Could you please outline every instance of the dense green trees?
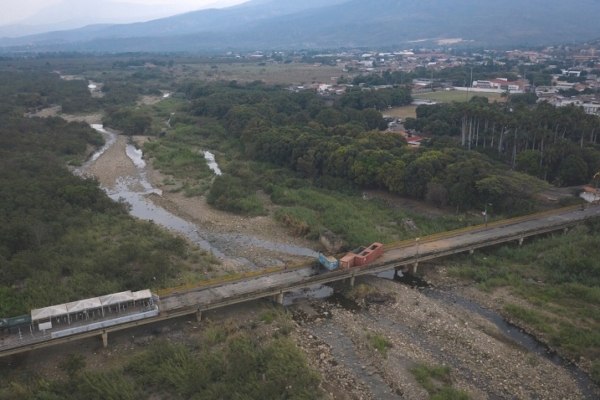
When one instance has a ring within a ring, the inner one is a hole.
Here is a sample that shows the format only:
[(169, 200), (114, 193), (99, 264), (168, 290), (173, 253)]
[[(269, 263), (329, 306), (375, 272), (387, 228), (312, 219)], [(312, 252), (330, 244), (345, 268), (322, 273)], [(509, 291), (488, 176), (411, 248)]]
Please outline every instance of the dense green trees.
[(412, 100), (409, 90), (403, 88), (401, 89), (397, 89), (387, 88), (389, 89), (371, 90), (352, 90), (340, 99), (337, 104), (340, 107), (348, 107), (360, 110), (363, 110), (369, 108), (374, 108), (378, 110), (382, 110), (390, 106), (401, 106), (410, 104)]
[[(382, 130), (387, 126), (375, 107), (409, 101), (410, 97), (403, 89), (353, 90), (330, 108), (313, 92), (292, 93), (271, 87), (242, 86), (236, 83), (235, 87), (220, 85), (190, 85), (183, 88), (192, 102), (189, 107), (189, 113), (218, 119), (226, 130), (225, 135), (240, 145), (246, 157), (288, 168), (315, 182), (339, 178), (357, 187), (381, 189), (420, 199), (428, 198), (437, 204), (450, 204), (462, 210), (481, 206), (493, 200), (495, 212), (521, 213), (532, 209), (534, 204), (533, 194), (545, 186), (538, 179), (511, 171), (508, 167), (492, 158), (464, 148), (454, 140), (433, 140), (418, 149), (408, 147), (404, 138), (399, 133)], [(244, 179), (222, 177), (217, 179), (209, 197), (211, 204), (229, 210), (255, 209), (255, 201), (243, 202), (259, 184), (249, 188)], [(441, 136), (449, 130), (454, 135), (461, 135), (462, 114), (456, 114), (457, 109), (444, 106), (418, 107), (417, 127)], [(472, 147), (489, 148), (491, 132), (476, 129), (478, 121), (467, 120), (467, 126), (471, 131)], [(492, 108), (485, 99), (475, 98), (468, 106), (491, 113)], [(582, 165), (569, 160), (569, 174), (563, 178), (572, 181)], [(520, 166), (529, 171), (534, 170), (530, 159), (520, 157)], [(508, 134), (503, 133), (504, 146), (509, 143)], [(478, 122), (491, 130), (492, 123)], [(525, 183), (531, 191), (519, 190)], [(470, 108), (460, 109), (466, 116)], [(494, 149), (499, 139), (495, 138)], [(197, 125), (202, 126), (206, 120)]]
[(105, 125), (120, 131), (128, 135), (149, 135), (152, 124), (152, 118), (146, 113), (136, 109), (119, 106), (114, 106), (106, 109), (106, 115), (103, 120), (104, 125)]
[(586, 114), (581, 108), (575, 107), (556, 108), (544, 102), (536, 104), (528, 94), (511, 97), (507, 103), (488, 103), (487, 99), (475, 97), (468, 103), (460, 103), (417, 107), (417, 120), (409, 122), (417, 129), (429, 135), (440, 136), (459, 136), (463, 148), (482, 152), (507, 163), (515, 170), (527, 173), (558, 185), (575, 185), (587, 182), (600, 168), (597, 136), (600, 131), (600, 119), (595, 116)]
[[(67, 163), (78, 165), (83, 161), (90, 146), (100, 146), (104, 142), (101, 135), (84, 123), (68, 122), (60, 118), (29, 118), (22, 116), (26, 108), (22, 98), (9, 92), (16, 89), (35, 90), (31, 81), (48, 90), (33, 92), (40, 96), (28, 96), (37, 101), (61, 104), (62, 97), (75, 98), (80, 91), (80, 87), (51, 75), (0, 72), (0, 78), (7, 86), (0, 85), (0, 108), (7, 112), (0, 114), (0, 278), (0, 316), (7, 317), (25, 313), (30, 309), (128, 289), (133, 290), (166, 285), (185, 264), (183, 257), (188, 252), (185, 240), (171, 236), (149, 222), (138, 222), (128, 215), (126, 204), (112, 201), (93, 179), (81, 179), (65, 168)], [(84, 86), (88, 99), (91, 93)]]
[(1, 103), (6, 107), (10, 104), (11, 108), (16, 107), (21, 111), (33, 111), (37, 108), (41, 108), (53, 105), (61, 105), (64, 113), (72, 113), (94, 109), (96, 105), (95, 99), (91, 98), (87, 83), (82, 80), (62, 80), (59, 75), (46, 73), (11, 71), (0, 71), (0, 82), (1, 92), (6, 96)]

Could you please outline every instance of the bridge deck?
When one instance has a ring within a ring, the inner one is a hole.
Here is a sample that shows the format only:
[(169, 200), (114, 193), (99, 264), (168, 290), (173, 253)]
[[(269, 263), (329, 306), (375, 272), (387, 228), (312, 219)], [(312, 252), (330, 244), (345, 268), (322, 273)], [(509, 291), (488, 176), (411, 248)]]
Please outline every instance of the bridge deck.
[(159, 321), (180, 316), (273, 295), (279, 295), (284, 292), (340, 280), (356, 276), (409, 266), (419, 262), (497, 244), (504, 243), (577, 225), (587, 218), (600, 216), (600, 206), (594, 205), (584, 211), (572, 208), (511, 220), (502, 221), (491, 224), (487, 227), (480, 226), (443, 234), (421, 238), (418, 244), (416, 240), (404, 242), (387, 248), (382, 256), (375, 263), (346, 270), (321, 273), (312, 265), (306, 265), (213, 284), (209, 286), (201, 286), (187, 290), (176, 290), (166, 295), (161, 296), (159, 316), (112, 327), (94, 332), (87, 332), (64, 338), (52, 339), (43, 342), (8, 348), (0, 346), (0, 357), (33, 349), (71, 341), (95, 335)]
[(285, 291), (343, 279), (354, 276), (383, 271), (387, 269), (410, 265), (416, 262), (445, 256), (473, 249), (510, 241), (560, 229), (577, 224), (589, 217), (600, 216), (600, 207), (594, 206), (582, 211), (578, 209), (568, 209), (553, 213), (527, 217), (521, 219), (491, 224), (487, 228), (482, 226), (463, 231), (421, 239), (417, 247), (416, 241), (405, 242), (397, 246), (388, 248), (376, 262), (369, 265), (348, 270), (319, 274), (314, 266), (303, 266), (270, 274), (241, 279), (205, 288), (200, 288), (182, 293), (173, 293), (163, 297), (161, 304), (164, 313), (189, 307), (194, 307), (200, 310), (215, 308), (223, 301), (229, 304), (237, 299), (243, 301), (275, 294)]

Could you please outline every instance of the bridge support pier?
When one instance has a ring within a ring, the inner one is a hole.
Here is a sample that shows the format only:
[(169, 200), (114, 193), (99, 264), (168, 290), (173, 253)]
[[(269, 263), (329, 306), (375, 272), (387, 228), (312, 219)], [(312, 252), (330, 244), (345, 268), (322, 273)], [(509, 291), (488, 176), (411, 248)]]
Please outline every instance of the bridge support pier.
[(520, 239), (519, 237), (519, 243), (518, 241), (520, 247), (521, 246), (522, 246), (524, 239), (522, 236)]
[(276, 302), (281, 305), (283, 304), (283, 292), (280, 292), (280, 293), (276, 295)]
[(108, 334), (107, 332), (103, 332), (101, 335), (103, 343), (103, 347), (106, 348), (108, 345)]
[(565, 229), (564, 227), (563, 233), (566, 234), (568, 233), (568, 229), (570, 229), (566, 227)]
[(196, 318), (197, 322), (201, 322), (202, 320), (202, 311), (198, 310), (196, 313)]
[(411, 268), (411, 272), (413, 275), (417, 274), (418, 268), (418, 261), (414, 263)]
[(355, 278), (353, 275), (350, 279), (350, 287), (354, 287), (355, 285)]
[(469, 251), (469, 255), (475, 254), (474, 253), (474, 248), (470, 248)]

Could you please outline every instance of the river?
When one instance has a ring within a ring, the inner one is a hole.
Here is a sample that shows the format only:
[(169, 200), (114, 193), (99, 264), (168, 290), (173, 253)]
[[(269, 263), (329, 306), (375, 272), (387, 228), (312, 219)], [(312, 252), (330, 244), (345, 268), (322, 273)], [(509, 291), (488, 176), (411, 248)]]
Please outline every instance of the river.
[[(162, 191), (152, 187), (147, 178), (146, 171), (147, 166), (141, 150), (127, 144), (126, 153), (137, 169), (137, 175), (116, 181), (113, 189), (103, 188), (113, 200), (123, 199), (131, 205), (131, 215), (144, 220), (150, 220), (174, 232), (180, 233), (190, 240), (219, 257), (233, 259), (252, 268), (258, 268), (255, 264), (244, 258), (236, 257), (240, 249), (259, 246), (266, 249), (288, 254), (315, 257), (316, 253), (310, 249), (273, 242), (241, 234), (212, 232), (200, 229), (200, 227), (177, 216), (156, 205), (147, 198), (148, 195), (162, 196)], [(428, 288), (421, 291), (424, 295), (444, 304), (465, 309), (477, 314), (494, 323), (504, 334), (508, 340), (532, 353), (545, 357), (568, 371), (587, 398), (594, 399), (598, 398), (594, 392), (595, 386), (588, 376), (575, 366), (567, 362), (533, 337), (507, 322), (499, 315), (453, 293), (449, 290), (437, 290)], [(86, 175), (89, 167), (103, 155), (116, 141), (116, 134), (105, 129), (100, 125), (91, 125), (106, 137), (106, 144), (91, 156), (82, 166), (73, 172), (81, 176)], [(317, 286), (311, 288), (286, 294), (285, 305), (291, 305), (295, 299), (308, 297), (331, 298), (334, 290), (327, 286)], [(395, 397), (390, 393), (383, 396), (385, 384), (376, 377), (367, 381), (373, 391), (384, 397)], [(221, 172), (213, 154), (206, 151), (204, 155), (210, 168), (218, 176)], [(378, 275), (382, 278), (393, 279), (398, 281), (399, 277), (392, 272)], [(267, 261), (275, 265), (281, 265), (282, 261), (275, 258)], [(340, 343), (344, 348), (350, 347), (349, 343)], [(380, 317), (374, 324), (383, 324)], [(416, 282), (417, 286), (424, 286), (422, 282)], [(333, 325), (326, 328), (333, 329)], [(352, 357), (349, 361), (356, 361)], [(401, 279), (402, 283), (408, 283)]]
[[(103, 188), (112, 199), (117, 201), (123, 200), (131, 205), (130, 214), (138, 218), (152, 221), (172, 231), (183, 235), (206, 250), (211, 252), (218, 257), (233, 259), (255, 269), (259, 267), (247, 259), (235, 256), (245, 248), (258, 247), (277, 252), (297, 256), (316, 257), (317, 253), (311, 249), (269, 241), (242, 234), (213, 232), (202, 229), (198, 226), (181, 218), (158, 206), (148, 199), (148, 195), (162, 196), (162, 191), (152, 187), (147, 178), (146, 170), (147, 166), (141, 150), (130, 144), (126, 148), (126, 153), (137, 169), (137, 175), (116, 181), (113, 189)], [(86, 175), (89, 168), (96, 161), (111, 147), (116, 143), (116, 134), (98, 124), (91, 124), (92, 128), (103, 134), (106, 139), (105, 145), (93, 154), (80, 168), (76, 169), (74, 173), (81, 176)], [(213, 154), (206, 150), (204, 154), (207, 164), (216, 175), (220, 176), (221, 172)], [(266, 257), (263, 262), (273, 266), (284, 265), (280, 259)]]

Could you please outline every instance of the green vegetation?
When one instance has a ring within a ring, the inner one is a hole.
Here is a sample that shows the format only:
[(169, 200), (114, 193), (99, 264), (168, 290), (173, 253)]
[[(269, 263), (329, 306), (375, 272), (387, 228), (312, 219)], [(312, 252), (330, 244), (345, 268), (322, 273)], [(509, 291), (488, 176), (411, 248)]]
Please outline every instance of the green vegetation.
[[(361, 189), (382, 189), (428, 201), (437, 206), (452, 205), (464, 210), (495, 200), (490, 212), (498, 218), (501, 213), (518, 214), (533, 210), (535, 205), (534, 193), (544, 187), (542, 182), (523, 174), (515, 173), (483, 155), (462, 150), (454, 143), (438, 141), (418, 149), (407, 148), (404, 138), (395, 133), (373, 131), (383, 125), (381, 114), (369, 107), (377, 102), (408, 101), (404, 90), (355, 91), (329, 109), (313, 92), (291, 93), (257, 82), (244, 85), (234, 82), (213, 84), (190, 83), (182, 86), (165, 105), (141, 106), (137, 112), (148, 114), (153, 122), (151, 132), (164, 131), (144, 145), (145, 154), (153, 159), (153, 165), (180, 182), (173, 182), (172, 191), (184, 190), (187, 196), (206, 194), (208, 203), (219, 209), (245, 215), (266, 215), (265, 194), (276, 207), (275, 218), (297, 235), (315, 239), (325, 227), (342, 236), (350, 248), (375, 241), (388, 242), (410, 238), (418, 234), (406, 229), (402, 221), (408, 217), (416, 221), (420, 236), (483, 222), (479, 219), (456, 216), (437, 219), (427, 218), (405, 211), (392, 211), (384, 202), (362, 200)], [(224, 174), (213, 180), (200, 153), (200, 148), (216, 151)], [(169, 119), (170, 128), (163, 123)], [(182, 96), (191, 102), (180, 101)]]
[(468, 400), (470, 396), (465, 392), (456, 390), (452, 386), (452, 381), (450, 376), (451, 368), (447, 366), (437, 366), (421, 364), (410, 369), (410, 371), (414, 376), (417, 381), (430, 395), (430, 400)]
[(60, 79), (59, 75), (40, 72), (2, 71), (0, 75), (0, 90), (5, 98), (0, 101), (0, 112), (4, 118), (11, 112), (16, 112), (20, 113), (28, 111), (32, 112), (45, 107), (56, 105), (61, 105), (64, 113), (72, 113), (92, 110), (96, 108), (96, 103), (91, 97), (86, 81), (80, 80), (69, 81)]
[(183, 239), (171, 235), (149, 222), (140, 222), (129, 216), (126, 203), (112, 201), (93, 179), (82, 179), (73, 175), (66, 167), (67, 163), (78, 165), (84, 160), (88, 146), (100, 146), (104, 141), (99, 134), (84, 123), (68, 123), (60, 118), (27, 118), (22, 116), (27, 109), (21, 98), (10, 91), (17, 87), (29, 87), (33, 83), (47, 89), (39, 100), (42, 104), (60, 102), (62, 97), (79, 98), (82, 86), (90, 99), (86, 86), (58, 79), (55, 75), (0, 72), (0, 81), (7, 82), (6, 86), (0, 85), (0, 109), (7, 111), (0, 114), (0, 183), (1, 190), (0, 203), (0, 315), (6, 317), (27, 313), (31, 309), (129, 289), (156, 288), (174, 284), (176, 278), (186, 275), (188, 279), (200, 280), (217, 260), (202, 251), (189, 247)]
[(123, 132), (128, 135), (148, 135), (150, 132), (152, 121), (151, 117), (146, 113), (137, 109), (115, 106), (107, 109), (107, 114), (103, 120), (103, 124), (107, 126)]
[(501, 288), (508, 288), (512, 294), (526, 301), (518, 304), (511, 301), (504, 306), (505, 312), (519, 323), (537, 332), (542, 339), (568, 357), (574, 359), (582, 356), (600, 365), (600, 285), (600, 234), (598, 230), (598, 221), (593, 221), (566, 234), (536, 239), (533, 242), (517, 248), (505, 246), (495, 251), (476, 253), (470, 257), (458, 257), (454, 259), (457, 264), (451, 271), (452, 274), (477, 281), (482, 290), (491, 291)]
[(470, 100), (475, 97), (484, 97), (490, 100), (497, 100), (501, 98), (501, 94), (495, 93), (478, 93), (458, 91), (447, 91), (438, 91), (430, 93), (424, 93), (416, 95), (415, 94), (415, 98), (424, 99), (429, 99), (438, 101), (443, 102), (465, 102)]
[(261, 200), (256, 193), (256, 187), (252, 186), (252, 182), (248, 181), (236, 176), (219, 176), (215, 179), (208, 195), (207, 202), (217, 208), (222, 210), (245, 215), (262, 215), (265, 211)]
[[(411, 119), (407, 120), (405, 126), (435, 137), (452, 136), (460, 136), (462, 147), (471, 149), (511, 165), (513, 169), (547, 181), (559, 186), (571, 186), (589, 182), (600, 169), (600, 154), (598, 150), (597, 136), (600, 131), (600, 120), (595, 116), (586, 114), (581, 107), (565, 107), (557, 108), (546, 102), (535, 104), (535, 97), (532, 102), (530, 94), (510, 96), (506, 103), (489, 103), (487, 98), (477, 96), (467, 103), (457, 103), (417, 107), (417, 120)], [(448, 140), (443, 143), (453, 142)]]
[(375, 349), (386, 359), (388, 355), (387, 353), (389, 348), (393, 347), (392, 343), (385, 337), (379, 334), (372, 334), (368, 333), (367, 338), (371, 343), (374, 349)]
[[(229, 155), (273, 164), (294, 172), (318, 186), (339, 190), (345, 187), (382, 189), (419, 199), (426, 199), (428, 192), (434, 191), (439, 203), (446, 203), (466, 209), (494, 201), (494, 212), (521, 213), (533, 210), (535, 201), (532, 195), (544, 187), (544, 183), (527, 175), (510, 171), (503, 165), (486, 156), (460, 148), (455, 142), (439, 140), (417, 149), (407, 147), (404, 137), (392, 132), (381, 133), (376, 131), (382, 124), (381, 114), (366, 106), (378, 101), (390, 102), (394, 95), (404, 98), (402, 89), (353, 92), (344, 97), (332, 108), (326, 108), (321, 100), (312, 93), (285, 93), (269, 88), (236, 85), (235, 87), (189, 85), (185, 90), (187, 96), (193, 98), (190, 113), (219, 120), (226, 129), (218, 134), (227, 139)], [(428, 187), (431, 182), (438, 185)]]
[[(419, 217), (405, 212), (393, 212), (382, 202), (361, 200), (361, 189), (381, 189), (419, 199), (426, 199), (436, 206), (452, 205), (463, 211), (493, 201), (492, 215), (526, 213), (535, 209), (535, 193), (545, 187), (543, 182), (523, 174), (515, 173), (487, 156), (460, 148), (456, 143), (440, 140), (416, 149), (406, 146), (405, 139), (396, 133), (376, 131), (384, 125), (381, 114), (370, 106), (409, 101), (403, 89), (368, 90), (352, 92), (330, 108), (313, 92), (292, 93), (258, 83), (242, 84), (231, 82), (214, 84), (190, 83), (182, 86), (166, 106), (140, 107), (140, 113), (148, 112), (153, 122), (152, 133), (164, 128), (163, 119), (169, 117), (170, 127), (143, 147), (161, 171), (181, 180), (172, 190), (185, 190), (188, 196), (206, 193), (208, 181), (201, 171), (203, 160), (195, 158), (197, 149), (210, 149), (221, 154), (219, 162), (225, 175), (216, 178), (207, 194), (208, 203), (219, 209), (244, 215), (262, 215), (268, 212), (263, 194), (270, 196), (270, 201), (279, 207), (274, 216), (297, 235), (316, 239), (323, 228), (328, 228), (345, 239), (350, 247), (374, 241), (388, 242), (416, 236), (414, 232), (407, 231), (402, 221), (408, 217), (416, 221), (422, 235), (482, 222), (458, 217), (435, 219)], [(177, 100), (184, 95), (191, 103)]]
[(86, 366), (85, 357), (80, 354), (69, 353), (58, 365), (59, 369), (65, 373), (70, 379), (77, 377), (81, 371)]
[[(165, 340), (156, 340), (147, 347), (122, 361), (122, 365), (112, 364), (109, 368), (91, 371), (85, 369), (86, 362), (83, 356), (69, 354), (58, 365), (66, 375), (65, 379), (57, 380), (30, 374), (22, 367), (12, 370), (10, 374), (0, 377), (0, 399), (22, 400), (37, 399), (99, 399), (130, 399), (134, 400), (150, 398), (197, 399), (259, 399), (272, 400), (283, 399), (310, 400), (320, 398), (319, 376), (307, 366), (305, 357), (294, 341), (281, 335), (258, 340), (255, 332), (249, 332), (253, 327), (239, 327), (230, 320), (219, 324), (211, 323), (200, 332), (201, 339), (187, 339), (182, 343), (171, 343)], [(280, 332), (288, 326), (290, 318), (277, 310), (267, 309)]]

